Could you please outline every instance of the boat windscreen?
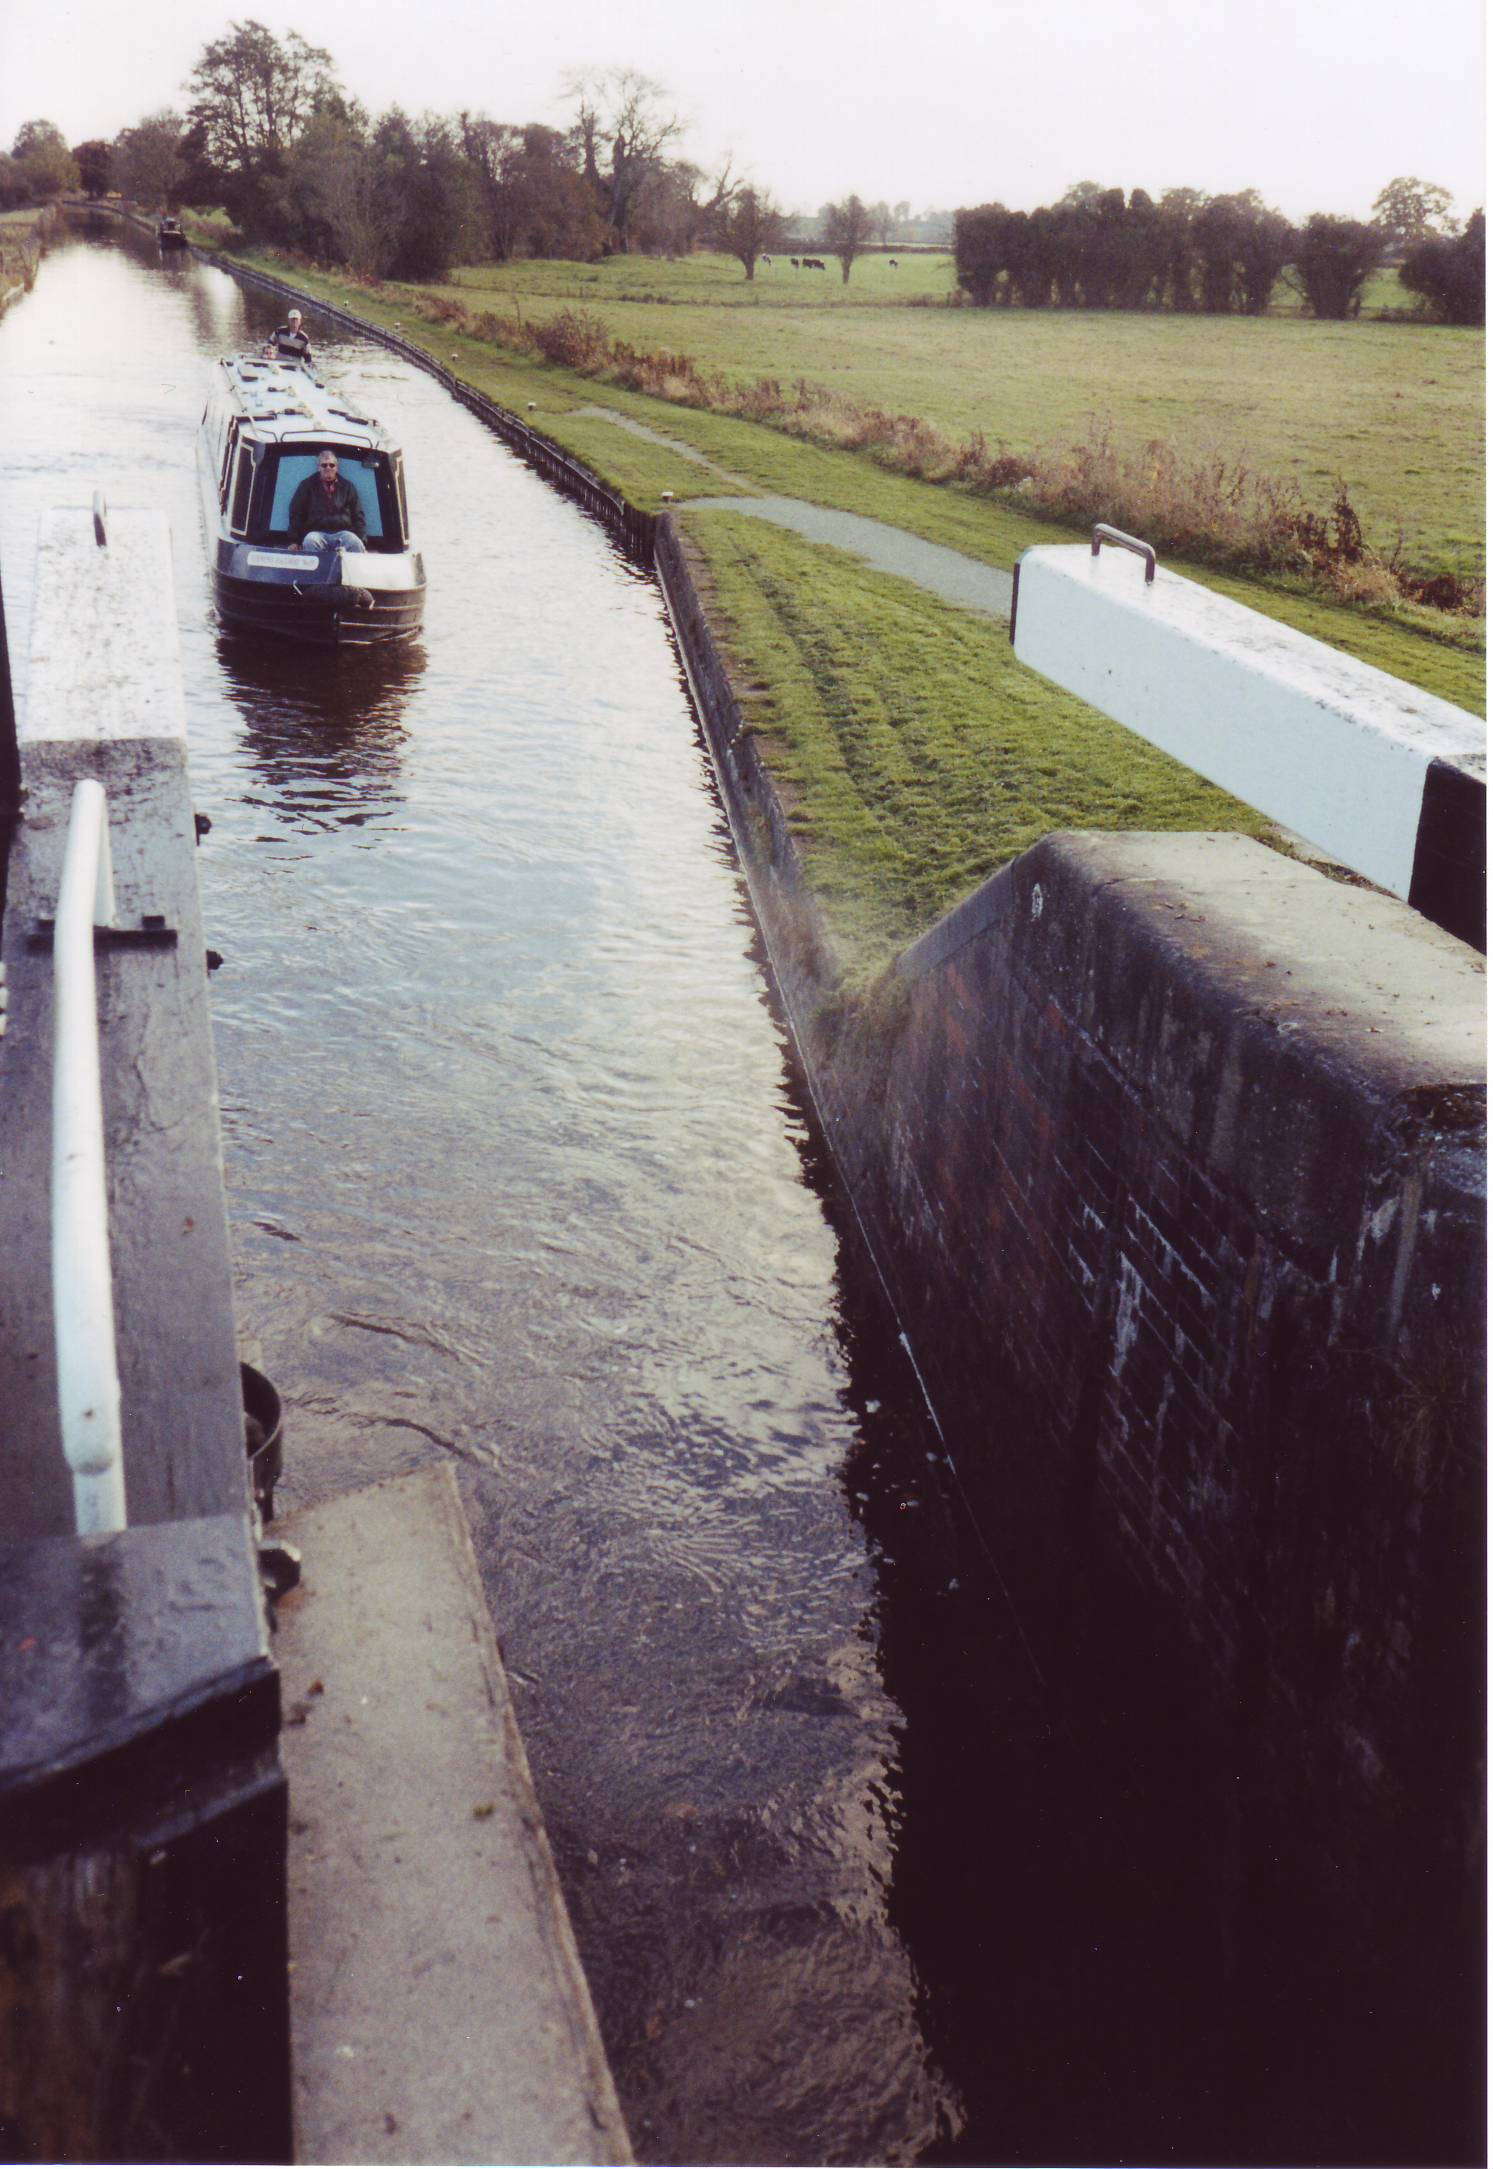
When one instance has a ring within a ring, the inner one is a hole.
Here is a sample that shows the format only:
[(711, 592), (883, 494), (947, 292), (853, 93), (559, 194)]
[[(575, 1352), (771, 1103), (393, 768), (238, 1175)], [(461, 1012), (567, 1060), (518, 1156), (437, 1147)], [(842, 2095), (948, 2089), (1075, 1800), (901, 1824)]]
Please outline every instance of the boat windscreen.
[[(268, 525), (272, 533), (288, 530), (291, 501), (299, 484), (317, 471), (318, 449), (312, 448), (305, 451), (282, 451), (277, 466), (273, 498)], [(375, 468), (371, 462), (339, 447), (337, 451), (340, 477), (352, 483), (357, 492), (365, 517), (367, 538), (382, 538), (384, 529)]]

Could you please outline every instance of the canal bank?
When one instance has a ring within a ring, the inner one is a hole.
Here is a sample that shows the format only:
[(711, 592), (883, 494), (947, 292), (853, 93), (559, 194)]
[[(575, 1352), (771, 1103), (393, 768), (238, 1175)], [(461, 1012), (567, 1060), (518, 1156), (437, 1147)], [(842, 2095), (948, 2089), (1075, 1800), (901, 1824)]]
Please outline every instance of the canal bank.
[[(1486, 991), (1482, 956), (1390, 896), (1341, 883), (1240, 836), (1054, 836), (1004, 869), (904, 954), (870, 999), (850, 997), (781, 797), (697, 599), (686, 542), (662, 524), (658, 565), (819, 1117), (860, 1228), (887, 1282), (965, 1489), (1045, 1661), (1083, 1667), (1090, 1711), (1124, 1710), (1116, 1742), (1143, 1772), (1159, 1706), (1173, 1736), (1151, 1766), (1192, 1791), (1214, 1864), (1206, 1895), (1214, 1986), (1248, 2004), (1289, 1973), (1307, 1987), (1295, 2020), (1314, 2045), (1317, 2095), (1310, 2147), (1475, 2158), (1480, 2124), (1486, 1177)], [(1351, 1974), (1353, 2014), (1320, 2024), (1321, 1988)]]
[[(1157, 1668), (1153, 1692), (1180, 1695), (1219, 1782), (1212, 1899), (1219, 1975), (1259, 1985), (1309, 1931), (1320, 1961), (1360, 1972), (1382, 2087), (1365, 2122), (1348, 2017), (1321, 2036), (1331, 2079), (1321, 2132), (1399, 2125), (1406, 2145), (1459, 2154), (1476, 2122), (1476, 1895), (1481, 1874), (1480, 1653), (1485, 1158), (1484, 993), (1480, 958), (1391, 899), (1343, 886), (1237, 838), (1056, 840), (1008, 870), (906, 956), (874, 1005), (848, 1000), (781, 801), (716, 647), (680, 540), (661, 520), (656, 560), (777, 978), (836, 1167), (899, 1311), (969, 1496), (1045, 1652), (1074, 1660), (1074, 1619), (1095, 1672), (1180, 1628), (1186, 1661)], [(1023, 1410), (1014, 1445), (986, 1414), (992, 1375)], [(1382, 1901), (1408, 1879), (1425, 1897), (1413, 1919)], [(1147, 1688), (1117, 1680), (1123, 1702), (1145, 1708)], [(537, 434), (508, 416), (510, 442)]]
[(0, 315), (24, 297), (33, 284), (38, 266), (50, 236), (58, 230), (59, 214), (49, 206), (24, 212), (0, 214)]

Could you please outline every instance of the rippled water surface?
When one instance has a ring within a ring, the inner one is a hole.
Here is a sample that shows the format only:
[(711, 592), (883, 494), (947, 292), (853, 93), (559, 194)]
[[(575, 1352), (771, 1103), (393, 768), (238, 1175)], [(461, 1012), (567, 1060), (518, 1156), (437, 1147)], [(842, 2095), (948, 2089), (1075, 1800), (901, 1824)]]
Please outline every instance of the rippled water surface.
[(653, 585), (428, 379), (378, 349), (321, 335), (317, 356), (398, 430), (431, 585), (422, 642), (395, 660), (330, 657), (225, 639), (212, 621), (192, 456), (210, 360), (279, 314), (212, 268), (158, 264), (151, 249), (79, 238), (47, 257), (36, 290), (0, 327), (3, 576), (20, 680), (36, 517), (102, 487), (113, 504), (162, 508), (171, 522), (196, 804), (213, 822), (200, 857), (208, 937), (227, 959), (212, 984), (241, 1319), (290, 1405), (284, 1508), (442, 1458), (458, 1460), (526, 1739), (639, 2152), (662, 2160), (908, 2159), (960, 2114), (921, 2029), (915, 1968), (887, 1912), (896, 1836), (899, 1712), (878, 1666), (876, 1555), (846, 1471), (875, 1445), (849, 1376), (836, 1259), (723, 824)]

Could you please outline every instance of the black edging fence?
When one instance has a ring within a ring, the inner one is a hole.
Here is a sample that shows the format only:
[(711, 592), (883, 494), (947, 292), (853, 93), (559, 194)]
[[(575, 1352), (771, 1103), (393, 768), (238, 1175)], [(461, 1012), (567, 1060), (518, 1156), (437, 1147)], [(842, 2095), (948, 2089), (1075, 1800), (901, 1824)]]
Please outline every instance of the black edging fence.
[(272, 277), (220, 257), (213, 252), (194, 248), (192, 252), (200, 261), (213, 263), (240, 281), (297, 302), (395, 352), (440, 381), (447, 390), (545, 478), (575, 500), (616, 535), (634, 561), (653, 566), (657, 520), (606, 487), (594, 473), (511, 412), (470, 387), (417, 343)]

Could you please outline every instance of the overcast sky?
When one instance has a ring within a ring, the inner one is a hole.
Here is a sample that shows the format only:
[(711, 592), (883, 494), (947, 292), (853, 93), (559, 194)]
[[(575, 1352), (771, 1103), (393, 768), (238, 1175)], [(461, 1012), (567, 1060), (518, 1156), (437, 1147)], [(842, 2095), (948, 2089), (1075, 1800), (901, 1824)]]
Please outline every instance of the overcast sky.
[(565, 122), (564, 78), (575, 69), (629, 65), (658, 80), (690, 127), (682, 150), (706, 167), (732, 151), (737, 169), (798, 209), (849, 193), (942, 208), (997, 198), (1019, 208), (1052, 200), (1078, 178), (1158, 193), (1176, 184), (1220, 194), (1252, 185), (1294, 219), (1318, 209), (1365, 217), (1386, 180), (1407, 173), (1446, 186), (1464, 215), (1484, 199), (1482, 0), (1442, 0), (1429, 12), (1396, 0), (613, 0), (297, 0), (287, 9), (195, 0), (0, 0), (0, 148), (28, 118), (54, 119), (69, 141), (111, 136), (149, 111), (185, 103), (183, 84), (205, 44), (248, 15), (330, 49), (344, 85), (376, 114), (397, 102), (412, 114), (477, 109), (499, 120)]

